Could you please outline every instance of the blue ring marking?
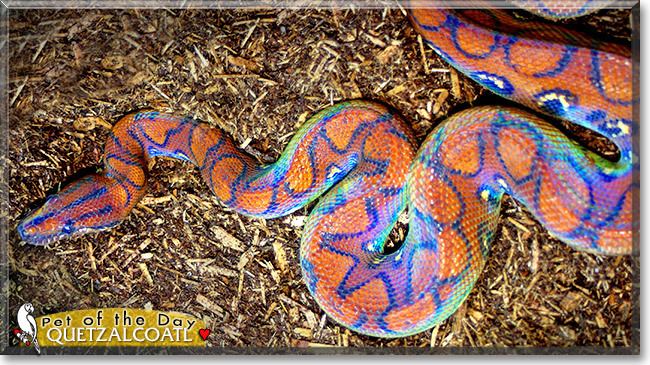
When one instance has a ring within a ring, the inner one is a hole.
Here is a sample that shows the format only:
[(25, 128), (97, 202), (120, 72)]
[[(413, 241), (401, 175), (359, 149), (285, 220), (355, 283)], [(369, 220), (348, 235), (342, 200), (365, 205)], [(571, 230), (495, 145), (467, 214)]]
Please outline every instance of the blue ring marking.
[(389, 302), (386, 308), (377, 316), (376, 315), (375, 321), (379, 327), (380, 330), (385, 334), (393, 334), (397, 332), (389, 329), (388, 325), (385, 321), (385, 317), (394, 309), (399, 306), (395, 298), (396, 294), (396, 291), (392, 283), (391, 277), (389, 273), (382, 271), (375, 276), (375, 278), (380, 278), (384, 283), (386, 290), (388, 301)]
[[(536, 127), (521, 119), (513, 120), (506, 119), (503, 115), (499, 116), (503, 119), (492, 124), (490, 130), (494, 141), (495, 149), (499, 162), (510, 179), (515, 182), (516, 185), (520, 185), (531, 181), (533, 176), (536, 172), (538, 163), (543, 155), (544, 144), (543, 143), (543, 136)], [(500, 138), (498, 138), (499, 132), (503, 130), (507, 132), (507, 128), (511, 128), (524, 132), (522, 133), (533, 135), (529, 137), (535, 144), (535, 152), (529, 173), (520, 179), (515, 178), (507, 167), (499, 148), (501, 144)], [(515, 124), (516, 122), (520, 124)]]
[[(284, 181), (282, 186), (286, 194), (291, 198), (297, 200), (302, 199), (306, 195), (313, 193), (313, 190), (316, 183), (317, 174), (315, 170), (315, 166), (317, 166), (316, 159), (316, 147), (318, 140), (319, 135), (315, 135), (308, 146), (307, 150), (307, 154), (309, 161), (309, 168), (311, 172), (311, 181), (308, 187), (302, 191), (298, 192), (291, 188), (288, 181)], [(287, 163), (287, 172), (289, 167)]]
[(145, 147), (138, 134), (135, 133), (137, 132), (131, 129), (133, 128), (128, 128), (127, 131), (127, 135), (136, 143), (137, 143), (140, 148), (140, 150), (144, 152)]
[(323, 139), (331, 150), (340, 155), (346, 153), (354, 143), (358, 141), (358, 136), (363, 133), (372, 128), (376, 125), (385, 122), (389, 120), (393, 117), (391, 113), (385, 113), (379, 115), (376, 119), (360, 123), (355, 129), (348, 140), (347, 145), (341, 149), (336, 146), (328, 136), (325, 128), (321, 129), (318, 135)]
[[(235, 189), (237, 184), (242, 178), (242, 174), (247, 172), (247, 166), (245, 162), (241, 160), (241, 156), (233, 153), (225, 153), (220, 155), (215, 158), (210, 160), (211, 165), (209, 167), (211, 172), (214, 169), (214, 165), (218, 162), (226, 158), (234, 158), (243, 162), (243, 166), (242, 171), (229, 187), (229, 191), (231, 198), (227, 201), (225, 201), (222, 203), (236, 210), (236, 207), (232, 206), (232, 204), (236, 196), (233, 195), (233, 189)], [(210, 173), (208, 176), (208, 183), (211, 190), (214, 194), (214, 188), (215, 184), (212, 178), (212, 174)]]
[(454, 45), (454, 47), (466, 57), (472, 59), (484, 59), (488, 57), (499, 47), (499, 43), (502, 37), (499, 33), (492, 33), (493, 40), (493, 44), (489, 48), (487, 52), (480, 54), (473, 54), (468, 52), (462, 48), (458, 41), (458, 29), (461, 27), (467, 27), (467, 23), (465, 23), (456, 17), (449, 14), (446, 19), (444, 24), (449, 28), (450, 32), (451, 39)]
[(362, 164), (359, 166), (368, 167), (375, 167), (371, 169), (369, 168), (365, 168), (359, 171), (363, 175), (361, 176), (369, 177), (373, 176), (384, 175), (388, 168), (390, 164), (390, 160), (381, 160), (371, 159), (366, 157), (362, 160)]
[(108, 177), (114, 178), (119, 176), (120, 177), (131, 185), (137, 188), (142, 189), (145, 185), (139, 185), (134, 182), (124, 174), (117, 169), (111, 165), (110, 161), (115, 160), (119, 161), (125, 164), (125, 165), (137, 167), (144, 171), (144, 167), (140, 161), (135, 161), (127, 159), (115, 153), (106, 154), (104, 159), (106, 168), (105, 175)]
[[(164, 153), (167, 148), (167, 145), (172, 137), (182, 133), (184, 128), (185, 128), (185, 124), (180, 124), (174, 128), (170, 128), (165, 134), (165, 138), (162, 143), (158, 143), (151, 138), (144, 130), (144, 126), (142, 123), (135, 125), (140, 131), (143, 137), (151, 146), (146, 147), (156, 146), (162, 148), (161, 152)], [(174, 157), (173, 154), (169, 156)]]
[(476, 171), (472, 173), (465, 173), (459, 169), (455, 169), (451, 166), (444, 165), (441, 161), (435, 161), (435, 162), (431, 159), (426, 159), (425, 165), (429, 168), (434, 168), (433, 164), (440, 164), (440, 166), (444, 166), (447, 171), (451, 174), (471, 178), (473, 178), (479, 175), (483, 170), (485, 166), (485, 149), (486, 143), (484, 138), (481, 133), (477, 133), (478, 144), (479, 154), (479, 158), (478, 167)]
[(368, 320), (368, 315), (364, 312), (363, 312), (359, 314), (359, 317), (356, 322), (349, 325), (350, 328), (353, 329), (357, 330), (359, 332), (363, 332), (359, 330), (363, 327), (362, 326), (366, 324)]
[(409, 17), (414, 20), (418, 27), (419, 27), (427, 31), (432, 32), (436, 32), (440, 31), (441, 27), (445, 26), (444, 25), (444, 21), (442, 25), (438, 26), (431, 25), (422, 23), (415, 17), (413, 16)]
[(241, 156), (233, 153), (227, 153), (220, 156), (219, 161), (220, 161), (226, 158), (233, 158), (237, 160), (242, 162), (242, 168), (239, 174), (231, 183), (229, 187), (230, 199), (223, 203), (231, 207), (235, 210), (242, 209), (234, 203), (238, 200), (238, 194), (236, 194), (236, 190), (244, 179), (248, 173), (248, 166)]
[(205, 168), (206, 163), (211, 162), (212, 162), (212, 168), (214, 167), (214, 163), (218, 160), (215, 159), (219, 156), (218, 154), (215, 158), (211, 155), (218, 153), (218, 150), (225, 144), (225, 140), (224, 138), (220, 138), (215, 145), (212, 146), (207, 149), (201, 166), (198, 166), (201, 172), (206, 169)]
[[(426, 240), (426, 248), (422, 245), (418, 245), (417, 247), (413, 247), (408, 253), (408, 257), (405, 262), (406, 278), (405, 298), (411, 299), (415, 293), (413, 291), (413, 272), (420, 269), (417, 267), (413, 266), (414, 257), (417, 250), (418, 253), (424, 250), (431, 251), (439, 257), (438, 251), (438, 247), (437, 236), (432, 240)], [(407, 239), (404, 244), (405, 246), (409, 240)], [(415, 240), (420, 244), (419, 240)]]
[[(198, 166), (198, 161), (195, 155), (193, 148), (192, 149), (193, 144), (194, 132), (199, 125), (197, 124), (199, 123), (192, 123), (190, 126), (190, 131), (189, 129), (187, 143), (188, 149), (191, 155), (191, 160), (194, 164)], [(219, 140), (223, 139), (222, 138), (221, 134), (219, 131), (220, 135), (218, 139)]]
[(368, 226), (364, 227), (362, 231), (351, 233), (340, 233), (322, 232), (321, 235), (324, 239), (327, 238), (327, 241), (338, 241), (346, 239), (354, 239), (373, 230), (379, 226), (379, 219), (377, 211), (373, 205), (371, 199), (365, 199), (365, 210), (369, 220)]
[[(545, 71), (535, 72), (532, 76), (536, 78), (554, 77), (563, 72), (570, 63), (571, 59), (578, 49), (577, 47), (569, 45), (565, 45), (560, 59), (557, 63), (554, 68)], [(508, 38), (508, 42), (503, 46), (505, 55), (504, 60), (506, 64), (516, 71), (521, 72), (518, 65), (512, 63), (511, 56), (511, 47), (522, 39), (518, 37), (512, 36)]]
[(123, 153), (132, 158), (136, 159), (142, 157), (139, 155), (135, 154), (131, 152), (125, 148), (124, 147), (121, 142), (114, 133), (111, 133), (108, 138), (111, 139), (107, 142), (111, 142), (114, 143), (117, 148)]
[(592, 66), (590, 75), (590, 79), (591, 83), (597, 90), (602, 97), (606, 100), (611, 103), (625, 106), (629, 106), (633, 104), (632, 100), (629, 101), (613, 99), (607, 95), (604, 89), (600, 67), (600, 53), (605, 53), (594, 49), (590, 50), (591, 56), (591, 62)]

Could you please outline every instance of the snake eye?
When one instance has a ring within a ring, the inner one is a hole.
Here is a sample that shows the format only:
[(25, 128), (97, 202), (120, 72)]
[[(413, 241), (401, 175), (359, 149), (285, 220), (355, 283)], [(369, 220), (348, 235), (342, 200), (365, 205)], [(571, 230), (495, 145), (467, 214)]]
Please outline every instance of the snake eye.
[(37, 226), (41, 224), (45, 221), (46, 218), (42, 216), (38, 216), (34, 218), (31, 223), (33, 224), (31, 225)]

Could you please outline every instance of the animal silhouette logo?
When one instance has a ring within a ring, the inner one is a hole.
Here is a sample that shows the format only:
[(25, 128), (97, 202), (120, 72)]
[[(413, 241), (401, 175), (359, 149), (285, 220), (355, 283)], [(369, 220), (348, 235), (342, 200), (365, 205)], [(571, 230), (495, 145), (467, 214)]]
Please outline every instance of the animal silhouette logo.
[(40, 349), (37, 338), (37, 327), (36, 322), (32, 314), (34, 311), (34, 306), (30, 303), (24, 303), (19, 309), (17, 313), (17, 322), (20, 329), (14, 329), (13, 332), (18, 339), (28, 347), (32, 345), (37, 353), (40, 354)]

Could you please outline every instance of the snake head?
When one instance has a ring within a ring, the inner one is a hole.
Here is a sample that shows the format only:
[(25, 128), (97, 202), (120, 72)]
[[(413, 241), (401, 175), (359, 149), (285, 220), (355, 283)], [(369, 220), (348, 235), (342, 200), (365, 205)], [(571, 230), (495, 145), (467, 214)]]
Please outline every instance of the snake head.
[(105, 184), (101, 183), (102, 177), (98, 175), (89, 175), (71, 184), (56, 194), (49, 197), (41, 207), (33, 211), (17, 225), (17, 230), (22, 240), (30, 244), (42, 246), (52, 242), (78, 234), (109, 228), (120, 222), (112, 218), (113, 208), (112, 199)]

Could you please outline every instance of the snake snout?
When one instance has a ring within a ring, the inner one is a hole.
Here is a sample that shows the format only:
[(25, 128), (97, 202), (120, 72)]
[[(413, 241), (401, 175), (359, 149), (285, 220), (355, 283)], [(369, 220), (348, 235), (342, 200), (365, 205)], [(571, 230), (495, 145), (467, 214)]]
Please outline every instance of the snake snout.
[(57, 240), (66, 234), (72, 233), (71, 224), (63, 219), (62, 212), (60, 205), (60, 197), (55, 195), (48, 198), (42, 206), (30, 212), (18, 225), (16, 229), (22, 241), (32, 245), (43, 246), (49, 243)]
[(52, 240), (56, 235), (56, 228), (52, 226), (51, 218), (50, 220), (45, 216), (39, 214), (40, 209), (30, 214), (30, 215), (18, 224), (17, 231), (22, 241), (32, 245), (43, 246)]

